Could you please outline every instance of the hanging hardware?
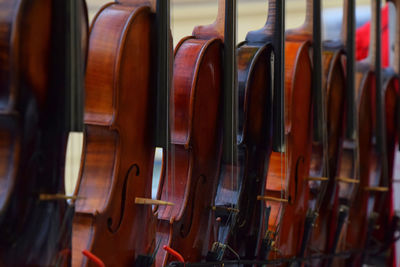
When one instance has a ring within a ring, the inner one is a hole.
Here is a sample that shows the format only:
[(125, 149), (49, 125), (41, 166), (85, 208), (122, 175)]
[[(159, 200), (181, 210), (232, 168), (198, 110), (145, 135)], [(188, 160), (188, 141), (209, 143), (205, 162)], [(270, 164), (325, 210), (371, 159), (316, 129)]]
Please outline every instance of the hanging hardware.
[(165, 201), (152, 199), (136, 197), (135, 200), (135, 204), (146, 205), (153, 205), (168, 206), (172, 206), (176, 205), (174, 203)]

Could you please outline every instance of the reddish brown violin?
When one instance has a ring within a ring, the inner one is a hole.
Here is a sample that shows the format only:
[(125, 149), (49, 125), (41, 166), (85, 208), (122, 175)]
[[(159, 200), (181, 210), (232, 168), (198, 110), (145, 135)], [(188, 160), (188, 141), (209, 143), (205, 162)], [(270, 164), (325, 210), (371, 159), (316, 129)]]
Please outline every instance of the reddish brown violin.
[(64, 166), (66, 144), (69, 132), (79, 130), (80, 124), (79, 100), (82, 94), (79, 78), (83, 76), (84, 59), (85, 55), (81, 49), (81, 44), (85, 42), (87, 19), (83, 1), (30, 0), (0, 0), (0, 7), (0, 158), (0, 266), (53, 266), (68, 265), (70, 261), (71, 229), (70, 224), (73, 214), (73, 208), (65, 202), (67, 198), (64, 193)]
[[(306, 20), (304, 24), (301, 28), (287, 33), (290, 39), (306, 41), (312, 41), (313, 77), (312, 81), (313, 93), (313, 137), (311, 158), (309, 176), (307, 178), (310, 190), (309, 206), (305, 222), (302, 243), (298, 257), (304, 257), (312, 234), (317, 235), (321, 240), (319, 242), (323, 243), (329, 235), (329, 230), (325, 229), (314, 233), (314, 224), (329, 223), (329, 209), (325, 210), (325, 204), (335, 198), (334, 183), (339, 155), (339, 151), (342, 129), (342, 117), (344, 113), (343, 105), (344, 101), (344, 75), (341, 64), (341, 52), (340, 48), (322, 52), (321, 27), (322, 22), (321, 19), (322, 12), (321, 1), (308, 0), (306, 8)], [(323, 217), (319, 218), (319, 213), (323, 214)]]
[[(397, 132), (398, 126), (396, 116), (396, 100), (399, 94), (398, 89), (399, 60), (400, 56), (400, 32), (396, 29), (395, 42), (395, 48), (394, 65), (382, 70), (382, 86), (381, 90), (382, 98), (382, 106), (385, 125), (380, 125), (385, 128), (387, 163), (387, 177), (383, 173), (378, 183), (382, 191), (387, 189), (387, 193), (383, 192), (375, 195), (376, 198), (374, 206), (374, 210), (378, 215), (375, 228), (373, 234), (373, 238), (370, 238), (366, 248), (370, 254), (366, 261), (373, 264), (377, 256), (388, 255), (386, 264), (394, 267), (394, 253), (392, 245), (394, 238), (394, 234), (397, 230), (397, 219), (394, 215), (393, 198), (393, 180), (395, 156), (399, 157), (395, 151), (398, 146)], [(400, 12), (399, 10), (400, 2), (396, 0), (394, 4), (396, 11), (396, 22), (400, 23)], [(376, 127), (380, 126), (377, 122)]]
[[(398, 110), (399, 106), (399, 103), (394, 101), (396, 96), (399, 100), (399, 93), (398, 88), (400, 69), (400, 32), (398, 28), (395, 33), (394, 56), (393, 65), (384, 70), (383, 75), (384, 88), (387, 87), (386, 82), (392, 82), (396, 83), (397, 95), (393, 95), (394, 91), (391, 90), (385, 94), (386, 114), (385, 113), (386, 123), (387, 149), (388, 157), (389, 184), (388, 185), (389, 189), (388, 193), (384, 195), (384, 199), (381, 199), (385, 208), (379, 212), (380, 215), (378, 223), (380, 227), (374, 234), (374, 240), (379, 241), (370, 245), (369, 249), (374, 249), (375, 253), (380, 254), (386, 253), (390, 256), (387, 262), (388, 265), (395, 265), (395, 249), (392, 243), (394, 239), (394, 235), (398, 230), (398, 225), (399, 219), (398, 215), (394, 212), (397, 193), (395, 189), (396, 177), (395, 179), (396, 169), (396, 163), (398, 163), (400, 156), (398, 140), (398, 134), (399, 124), (397, 115), (393, 111)], [(399, 25), (400, 21), (400, 1), (396, 0), (392, 0), (396, 13), (396, 25)], [(393, 74), (398, 78), (394, 81), (392, 79)], [(381, 207), (376, 206), (376, 210)]]
[(313, 109), (314, 125), (313, 146), (311, 159), (309, 180), (310, 192), (309, 210), (306, 219), (302, 247), (299, 256), (304, 257), (308, 245), (310, 249), (307, 254), (315, 254), (316, 251), (320, 252), (325, 251), (330, 233), (331, 214), (336, 206), (337, 195), (336, 184), (336, 173), (338, 169), (338, 165), (342, 136), (344, 110), (345, 82), (344, 72), (342, 68), (341, 59), (343, 52), (343, 44), (340, 42), (324, 42), (322, 49), (321, 34), (321, 20), (322, 10), (320, 1), (308, 1), (306, 9), (306, 22), (302, 28), (303, 34), (297, 37), (313, 42)]
[[(196, 262), (206, 255), (211, 241), (211, 229), (213, 229), (212, 214), (212, 203), (216, 189), (218, 169), (221, 151), (221, 130), (218, 125), (220, 121), (220, 98), (222, 91), (222, 42), (224, 38), (225, 6), (225, 0), (219, 0), (217, 21), (212, 25), (204, 27), (200, 26), (193, 29), (193, 36), (182, 39), (175, 48), (174, 56), (173, 87), (171, 95), (173, 100), (171, 110), (173, 110), (171, 132), (171, 147), (165, 154), (163, 172), (160, 182), (158, 197), (163, 201), (172, 202), (175, 206), (159, 206), (157, 210), (158, 218), (157, 243), (171, 248), (179, 252), (183, 257), (185, 261)], [(170, 257), (165, 250), (159, 250), (156, 259), (156, 266), (163, 266), (175, 258)]]
[(107, 266), (131, 266), (148, 255), (148, 264), (151, 264), (155, 246), (155, 218), (150, 205), (138, 204), (137, 198), (151, 199), (152, 174), (155, 146), (154, 138), (156, 93), (153, 81), (157, 79), (153, 55), (157, 46), (152, 44), (157, 42), (153, 31), (155, 16), (150, 6), (154, 7), (154, 3), (147, 1), (119, 1), (122, 3), (111, 3), (104, 6), (95, 17), (91, 26), (87, 70), (85, 84), (86, 85), (84, 142), (80, 174), (76, 191), (77, 198), (73, 229), (73, 266), (93, 265), (94, 264), (81, 254), (85, 249), (101, 260)]
[[(280, 133), (284, 140), (285, 147), (279, 151), (272, 151), (267, 177), (266, 194), (258, 198), (266, 201), (267, 210), (266, 221), (268, 230), (264, 230), (265, 234), (265, 240), (269, 240), (269, 259), (275, 259), (293, 257), (299, 254), (301, 246), (302, 236), (308, 206), (309, 190), (307, 179), (309, 169), (311, 146), (311, 75), (311, 64), (308, 54), (309, 42), (292, 41), (287, 37), (285, 43), (285, 76), (285, 91), (281, 95), (285, 100), (278, 99), (279, 103), (285, 103), (280, 108), (280, 113), (275, 112), (274, 116), (284, 115), (284, 124), (279, 127), (285, 131)], [(283, 15), (284, 4), (278, 12)], [(284, 46), (280, 46), (275, 49), (281, 50)]]

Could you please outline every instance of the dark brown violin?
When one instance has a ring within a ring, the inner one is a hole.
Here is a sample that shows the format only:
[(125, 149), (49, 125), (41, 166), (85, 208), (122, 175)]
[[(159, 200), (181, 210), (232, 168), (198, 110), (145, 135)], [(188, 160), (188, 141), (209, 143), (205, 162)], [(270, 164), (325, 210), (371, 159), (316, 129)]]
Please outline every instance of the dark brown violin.
[(154, 258), (156, 222), (151, 205), (145, 205), (147, 200), (151, 199), (152, 175), (155, 146), (155, 126), (156, 84), (152, 82), (158, 80), (156, 68), (157, 43), (164, 43), (164, 40), (157, 42), (155, 31), (154, 1), (121, 1), (105, 5), (94, 18), (90, 32), (88, 60), (85, 84), (85, 121), (84, 141), (80, 173), (76, 190), (76, 212), (73, 225), (73, 266), (86, 266), (95, 264), (81, 253), (85, 250), (98, 258), (107, 266), (126, 266), (151, 264)]
[[(283, 76), (283, 68), (280, 69), (285, 82), (284, 91), (274, 101), (279, 104), (273, 115), (281, 119), (282, 125), (273, 125), (278, 128), (284, 145), (273, 151), (270, 158), (265, 195), (258, 198), (266, 202), (266, 225), (264, 230), (265, 236), (264, 241), (267, 245), (267, 251), (263, 253), (271, 259), (294, 257), (300, 253), (305, 219), (307, 214), (309, 194), (308, 178), (311, 150), (311, 100), (311, 62), (308, 54), (310, 42), (292, 41), (287, 35), (285, 45), (279, 44), (274, 49), (280, 54), (285, 51), (284, 65), (285, 71)], [(283, 17), (284, 13), (283, 0), (277, 13)], [(280, 34), (283, 34), (283, 27)]]
[[(269, 42), (246, 40), (237, 47), (237, 65), (238, 87), (233, 89), (238, 91), (238, 106), (233, 105), (234, 115), (238, 108), (238, 131), (232, 131), (237, 138), (236, 148), (238, 159), (235, 165), (226, 164), (222, 168), (215, 212), (215, 217), (222, 219), (218, 240), (227, 242), (236, 253), (243, 259), (255, 259), (260, 239), (260, 230), (263, 216), (263, 202), (258, 200), (257, 196), (264, 194), (265, 182), (265, 175), (271, 148), (272, 114), (272, 74), (271, 70), (272, 50)], [(231, 184), (233, 180), (238, 186), (238, 192), (232, 191)], [(232, 179), (234, 174), (225, 170), (238, 170), (236, 181)], [(225, 120), (232, 120), (232, 116), (226, 116)], [(233, 206), (237, 212), (231, 213)], [(274, 7), (274, 1), (271, 1), (270, 6)], [(228, 223), (230, 214), (232, 223)]]
[(82, 1), (32, 0), (28, 1), (18, 0), (1, 0), (0, 5), (0, 133), (1, 140), (0, 151), (0, 266), (64, 266), (70, 264), (71, 222), (74, 208), (67, 203), (64, 191), (64, 170), (66, 145), (69, 132), (80, 130), (82, 90), (80, 79), (83, 75), (85, 54), (81, 46), (85, 41), (87, 23), (86, 10)]
[[(220, 104), (220, 97), (222, 93), (222, 46), (224, 38), (225, 10), (226, 0), (219, 0), (217, 21), (211, 26), (197, 26), (193, 31), (193, 36), (182, 39), (175, 48), (174, 55), (172, 102), (171, 144), (169, 149), (164, 151), (164, 164), (158, 192), (158, 199), (173, 203), (173, 206), (159, 206), (156, 210), (158, 217), (157, 244), (161, 247), (168, 246), (181, 254), (185, 261), (192, 262), (200, 261), (206, 254), (210, 245), (214, 223), (211, 221), (213, 201), (218, 180), (217, 176), (221, 153)], [(158, 250), (155, 266), (163, 266), (175, 259), (163, 250)]]

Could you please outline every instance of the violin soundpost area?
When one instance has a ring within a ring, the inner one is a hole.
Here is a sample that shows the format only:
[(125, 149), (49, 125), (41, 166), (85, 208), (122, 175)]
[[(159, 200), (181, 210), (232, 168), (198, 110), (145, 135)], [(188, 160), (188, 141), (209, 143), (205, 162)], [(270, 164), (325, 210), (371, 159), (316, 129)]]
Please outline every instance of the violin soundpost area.
[(95, 266), (175, 267), (228, 266), (349, 267), (400, 266), (400, 0), (20, 0), (0, 0), (0, 267)]

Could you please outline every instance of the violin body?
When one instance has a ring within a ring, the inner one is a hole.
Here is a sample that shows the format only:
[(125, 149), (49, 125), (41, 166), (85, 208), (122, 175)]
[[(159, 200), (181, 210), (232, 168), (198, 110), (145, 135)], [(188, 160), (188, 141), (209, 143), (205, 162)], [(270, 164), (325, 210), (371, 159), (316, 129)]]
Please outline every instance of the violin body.
[[(310, 237), (303, 237), (307, 243), (303, 243), (302, 251), (305, 251), (307, 246), (313, 251), (325, 251), (331, 232), (332, 213), (337, 207), (337, 193), (336, 180), (339, 162), (341, 153), (340, 149), (342, 144), (343, 131), (345, 91), (345, 77), (341, 59), (344, 52), (334, 44), (325, 44), (329, 46), (322, 53), (322, 87), (326, 94), (326, 103), (321, 104), (327, 114), (326, 121), (323, 121), (327, 129), (327, 143), (319, 142), (313, 142), (311, 154), (308, 187), (309, 185), (309, 199), (310, 209), (319, 214), (315, 216), (315, 221), (309, 225), (305, 225), (306, 228), (312, 228)], [(307, 23), (298, 29), (289, 31), (289, 36), (290, 40), (302, 41), (312, 41), (312, 34), (310, 31), (310, 27)], [(327, 181), (312, 180), (312, 178), (328, 178)], [(313, 69), (313, 75), (317, 75), (317, 71)], [(315, 101), (312, 108), (317, 108)], [(327, 154), (323, 155), (326, 148)], [(308, 6), (308, 11), (312, 8)], [(327, 157), (326, 162), (323, 157)]]
[[(1, 138), (0, 153), (1, 157), (0, 176), (0, 266), (40, 266), (67, 265), (69, 261), (70, 240), (69, 225), (73, 212), (64, 199), (46, 199), (42, 196), (64, 194), (64, 169), (66, 144), (69, 131), (67, 126), (68, 108), (67, 104), (68, 92), (65, 83), (70, 78), (65, 67), (65, 59), (59, 55), (65, 53), (65, 36), (66, 30), (63, 25), (64, 11), (59, 9), (63, 2), (49, 0), (21, 1), (11, 0), (1, 0), (0, 5), (0, 99), (0, 134)], [(87, 22), (87, 18), (82, 18), (83, 30)]]
[[(332, 49), (328, 48), (323, 53), (323, 73), (325, 80), (324, 88), (326, 89), (328, 102), (327, 111), (328, 142), (329, 170), (328, 176), (329, 180), (326, 183), (323, 197), (319, 201), (317, 196), (314, 197), (321, 205), (316, 218), (312, 232), (309, 248), (310, 252), (315, 251), (323, 251), (327, 252), (328, 241), (331, 236), (331, 230), (334, 226), (335, 221), (333, 215), (338, 207), (337, 189), (336, 180), (341, 153), (343, 130), (344, 112), (339, 111), (344, 111), (345, 91), (345, 74), (342, 65), (343, 50), (339, 49)], [(311, 168), (310, 173), (314, 172), (314, 176), (321, 175), (321, 170), (318, 158), (311, 159)], [(315, 183), (315, 186), (312, 185), (313, 181), (310, 181), (311, 192), (317, 194), (322, 192), (318, 189), (322, 186)], [(317, 152), (312, 155), (316, 156)]]
[[(372, 128), (373, 110), (371, 107), (373, 90), (372, 85), (373, 74), (370, 70), (361, 71), (357, 65), (357, 71), (355, 76), (356, 80), (356, 96), (358, 123), (359, 131), (363, 133), (359, 137), (358, 142), (360, 158), (360, 174), (359, 183), (354, 184), (342, 182), (339, 182), (339, 198), (343, 201), (350, 201), (349, 216), (346, 222), (343, 226), (341, 237), (342, 241), (339, 242), (336, 252), (345, 251), (349, 249), (361, 249), (365, 242), (365, 238), (367, 219), (367, 206), (368, 194), (363, 188), (370, 186), (369, 171), (369, 166), (376, 166), (375, 162), (370, 162)], [(352, 177), (357, 163), (352, 160), (354, 157), (354, 145), (347, 144), (348, 147), (344, 147), (343, 151), (341, 168), (339, 172), (339, 177)], [(367, 170), (363, 170), (362, 166), (368, 166)], [(335, 265), (341, 260), (335, 260)]]
[(140, 5), (124, 5), (116, 3), (110, 3), (102, 8), (95, 18), (91, 27), (86, 78), (85, 120), (85, 127), (81, 166), (77, 189), (76, 212), (73, 225), (73, 266), (86, 266), (91, 264), (81, 253), (85, 248), (99, 258), (108, 266), (126, 266), (133, 265), (138, 256), (152, 254), (155, 246), (156, 219), (150, 205), (135, 205), (135, 197), (151, 198), (152, 174), (155, 148), (154, 139), (154, 126), (155, 84), (154, 86), (155, 74), (152, 58), (153, 48), (152, 44), (154, 15), (148, 6)]
[(285, 41), (285, 123), (286, 149), (285, 153), (271, 152), (266, 187), (266, 196), (274, 199), (266, 200), (266, 206), (270, 208), (268, 223), (268, 228), (275, 242), (270, 253), (269, 259), (293, 257), (299, 253), (308, 205), (309, 193), (307, 178), (309, 170), (311, 149), (311, 130), (312, 125), (311, 118), (311, 64), (308, 53), (309, 49), (309, 42)]
[[(375, 148), (372, 140), (373, 134), (373, 128), (376, 121), (375, 110), (376, 106), (374, 97), (375, 93), (374, 78), (375, 80), (374, 72), (370, 70), (368, 65), (362, 64), (358, 64), (357, 69), (356, 78), (358, 118), (360, 135), (358, 140), (360, 153), (360, 182), (355, 187), (340, 181), (339, 198), (346, 199), (353, 199), (350, 206), (348, 219), (342, 230), (342, 240), (339, 244), (339, 251), (350, 250), (355, 250), (356, 254), (348, 260), (348, 266), (360, 265), (362, 260), (361, 250), (365, 247), (373, 214), (368, 202), (375, 201), (374, 193), (367, 190), (369, 188), (378, 186), (380, 177), (379, 172), (379, 165), (378, 154)], [(346, 177), (352, 172), (353, 164), (342, 164), (341, 177)], [(392, 89), (388, 88), (384, 90), (389, 93)], [(343, 159), (347, 158), (344, 152)], [(335, 260), (336, 264), (341, 261)], [(350, 149), (349, 153), (354, 153)], [(352, 158), (352, 155), (347, 156)]]
[[(206, 255), (212, 240), (211, 230), (215, 224), (212, 220), (212, 212), (213, 200), (216, 190), (218, 169), (221, 155), (221, 143), (220, 114), (222, 86), (222, 43), (219, 38), (203, 39), (188, 37), (180, 41), (174, 51), (174, 72), (173, 76), (174, 84), (172, 91), (173, 105), (173, 125), (171, 129), (171, 148), (166, 156), (168, 164), (163, 169), (159, 187), (158, 199), (173, 202), (175, 206), (157, 206), (158, 219), (157, 242), (162, 245), (167, 245), (180, 253), (186, 261), (196, 262)], [(174, 259), (164, 251), (159, 249), (156, 258), (156, 266), (163, 266)]]
[[(393, 199), (394, 188), (393, 188), (395, 153), (398, 141), (396, 137), (397, 132), (396, 111), (396, 99), (398, 99), (398, 80), (391, 69), (383, 69), (383, 93), (385, 104), (386, 134), (388, 166), (389, 184), (386, 192), (380, 192), (375, 194), (375, 198), (374, 211), (379, 214), (373, 234), (374, 238), (367, 246), (368, 249), (377, 253), (383, 253), (389, 248), (389, 255), (387, 263), (388, 265), (392, 265), (394, 251), (390, 251), (396, 229), (396, 220), (394, 214), (394, 206)], [(374, 260), (374, 257), (370, 257), (369, 260)], [(383, 205), (384, 209), (381, 208)]]
[[(235, 219), (234, 224), (230, 232), (230, 243), (232, 248), (243, 258), (254, 259), (257, 251), (258, 242), (262, 239), (260, 229), (262, 225), (263, 211), (263, 205), (262, 201), (257, 200), (257, 196), (264, 195), (266, 169), (271, 151), (272, 109), (272, 95), (271, 56), (272, 50), (270, 45), (260, 46), (243, 43), (245, 44), (238, 46), (237, 53), (238, 78), (239, 86), (239, 147), (238, 151), (239, 155), (239, 163), (242, 169), (239, 178), (240, 189), (238, 199), (236, 203), (239, 211)], [(246, 243), (242, 240), (249, 240)]]

